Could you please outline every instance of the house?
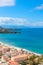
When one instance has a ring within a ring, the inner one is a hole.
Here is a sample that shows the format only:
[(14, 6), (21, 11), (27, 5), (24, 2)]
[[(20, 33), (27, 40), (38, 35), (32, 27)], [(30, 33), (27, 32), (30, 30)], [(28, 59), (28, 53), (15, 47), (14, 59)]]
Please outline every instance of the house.
[(19, 62), (22, 61), (26, 60), (28, 57), (28, 55), (24, 54), (20, 54), (22, 55), (18, 55), (16, 56), (11, 58), (11, 60)]
[(15, 61), (9, 60), (8, 63), (9, 61), (9, 65), (19, 65), (19, 63)]

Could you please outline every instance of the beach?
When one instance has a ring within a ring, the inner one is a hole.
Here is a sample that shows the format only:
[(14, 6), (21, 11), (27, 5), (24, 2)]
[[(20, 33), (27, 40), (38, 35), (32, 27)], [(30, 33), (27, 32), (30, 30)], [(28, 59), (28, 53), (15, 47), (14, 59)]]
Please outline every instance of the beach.
[(5, 44), (7, 43), (0, 42), (3, 46), (8, 46), (6, 47), (13, 48), (19, 50), (20, 50), (23, 49), (21, 50), (28, 52), (26, 53), (31, 53), (36, 55), (41, 56), (41, 54), (36, 53), (26, 49), (13, 46), (9, 45)]

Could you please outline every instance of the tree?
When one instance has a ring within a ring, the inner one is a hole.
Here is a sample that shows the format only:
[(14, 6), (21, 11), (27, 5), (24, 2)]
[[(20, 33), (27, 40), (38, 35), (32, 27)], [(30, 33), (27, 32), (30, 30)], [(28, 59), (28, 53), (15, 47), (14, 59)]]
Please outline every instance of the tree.
[(27, 65), (26, 62), (22, 62), (21, 65)]

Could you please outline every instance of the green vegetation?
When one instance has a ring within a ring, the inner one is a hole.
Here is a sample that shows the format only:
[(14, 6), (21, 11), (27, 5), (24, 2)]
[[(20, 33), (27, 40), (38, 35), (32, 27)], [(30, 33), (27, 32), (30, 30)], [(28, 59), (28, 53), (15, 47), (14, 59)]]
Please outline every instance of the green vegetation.
[(34, 55), (30, 57), (29, 60), (33, 61), (36, 57), (37, 59), (37, 57), (38, 56)]
[(41, 63), (42, 61), (43, 63), (43, 55), (39, 56), (34, 55), (32, 56), (28, 59), (27, 59), (30, 64), (31, 65), (37, 65)]
[(22, 62), (21, 65), (27, 65), (26, 62)]
[(2, 52), (1, 54), (0, 52), (0, 57), (3, 56)]

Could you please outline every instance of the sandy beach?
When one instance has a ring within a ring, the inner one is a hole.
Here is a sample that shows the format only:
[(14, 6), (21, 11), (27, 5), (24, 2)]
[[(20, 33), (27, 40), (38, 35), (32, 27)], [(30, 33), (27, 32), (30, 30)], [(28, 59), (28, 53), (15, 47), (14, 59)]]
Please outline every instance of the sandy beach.
[(41, 56), (41, 54), (36, 53), (29, 50), (17, 47), (9, 45), (0, 41), (1, 44), (8, 47), (13, 48), (18, 50), (22, 50), (21, 49), (29, 53), (35, 54), (36, 55)]

